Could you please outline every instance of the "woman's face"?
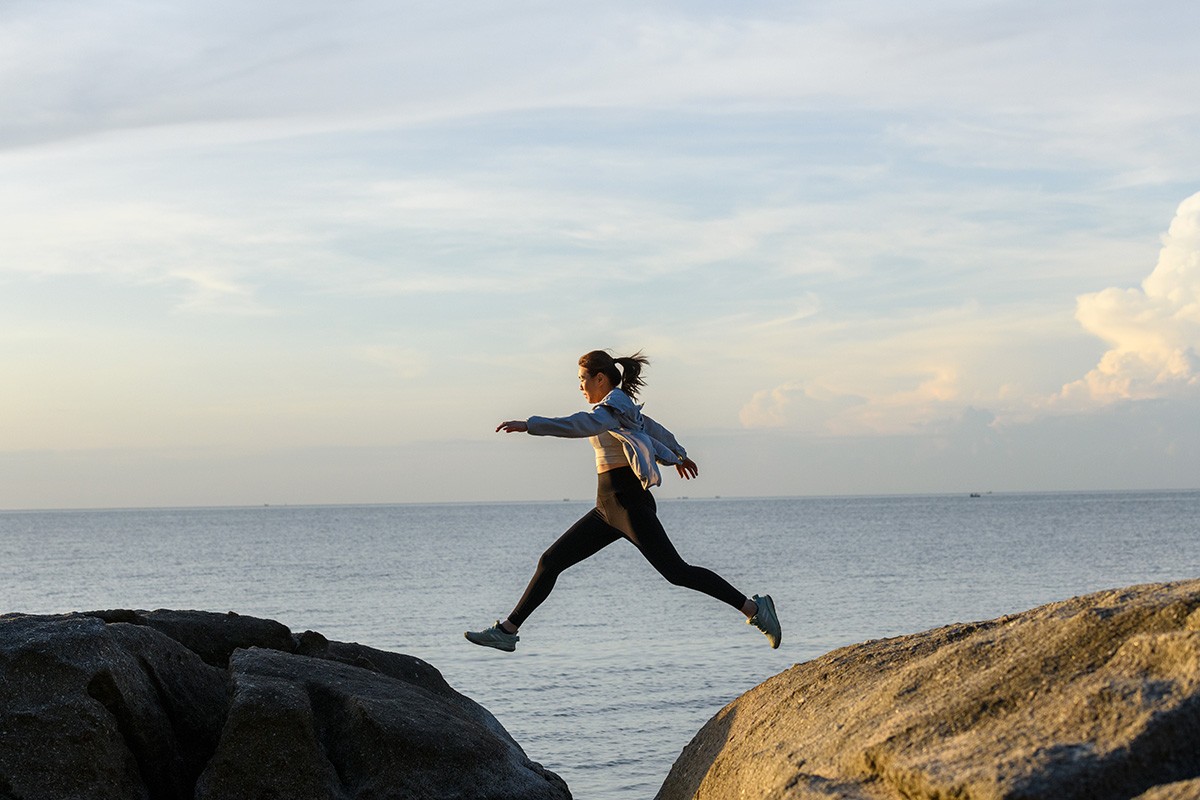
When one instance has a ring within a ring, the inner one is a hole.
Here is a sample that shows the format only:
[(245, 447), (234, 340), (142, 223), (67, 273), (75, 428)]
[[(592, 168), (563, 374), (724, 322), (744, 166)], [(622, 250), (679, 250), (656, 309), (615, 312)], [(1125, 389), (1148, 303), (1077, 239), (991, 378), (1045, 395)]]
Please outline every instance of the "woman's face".
[(610, 392), (612, 388), (608, 379), (602, 372), (598, 372), (593, 375), (581, 366), (578, 374), (581, 390), (590, 405), (598, 404)]

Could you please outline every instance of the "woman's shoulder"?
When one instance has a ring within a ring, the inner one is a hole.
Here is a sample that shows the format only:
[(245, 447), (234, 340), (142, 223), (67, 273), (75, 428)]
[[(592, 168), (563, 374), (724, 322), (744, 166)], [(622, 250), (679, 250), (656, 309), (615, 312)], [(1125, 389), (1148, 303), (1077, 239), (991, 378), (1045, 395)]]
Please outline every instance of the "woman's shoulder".
[(634, 401), (625, 391), (620, 388), (613, 388), (597, 405), (597, 407), (605, 406), (621, 413), (630, 414), (640, 412), (641, 406)]

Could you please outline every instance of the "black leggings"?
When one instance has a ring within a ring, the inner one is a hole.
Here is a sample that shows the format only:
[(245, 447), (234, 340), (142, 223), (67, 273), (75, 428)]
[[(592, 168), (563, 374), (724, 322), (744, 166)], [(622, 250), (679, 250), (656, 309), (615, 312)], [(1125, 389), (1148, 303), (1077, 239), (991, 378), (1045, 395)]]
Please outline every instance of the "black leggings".
[(590, 557), (620, 538), (625, 538), (635, 545), (654, 568), (671, 583), (705, 593), (740, 610), (746, 601), (745, 596), (711, 570), (687, 564), (680, 556), (657, 518), (654, 497), (642, 485), (631, 468), (623, 467), (600, 474), (596, 507), (578, 521), (544, 552), (523, 596), (507, 619), (517, 627), (549, 596), (559, 575), (568, 568)]

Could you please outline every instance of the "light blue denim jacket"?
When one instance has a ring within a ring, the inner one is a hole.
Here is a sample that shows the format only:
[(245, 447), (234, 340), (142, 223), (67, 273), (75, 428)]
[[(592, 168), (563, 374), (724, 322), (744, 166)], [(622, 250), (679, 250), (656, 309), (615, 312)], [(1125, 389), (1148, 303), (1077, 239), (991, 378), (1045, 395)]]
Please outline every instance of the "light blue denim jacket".
[(642, 406), (635, 403), (623, 390), (615, 388), (590, 410), (563, 417), (552, 418), (533, 416), (527, 420), (528, 433), (540, 436), (554, 436), (568, 438), (587, 438), (608, 431), (621, 442), (630, 465), (645, 488), (661, 485), (661, 475), (657, 464), (672, 465), (680, 464), (686, 457), (686, 451), (669, 430), (641, 412)]

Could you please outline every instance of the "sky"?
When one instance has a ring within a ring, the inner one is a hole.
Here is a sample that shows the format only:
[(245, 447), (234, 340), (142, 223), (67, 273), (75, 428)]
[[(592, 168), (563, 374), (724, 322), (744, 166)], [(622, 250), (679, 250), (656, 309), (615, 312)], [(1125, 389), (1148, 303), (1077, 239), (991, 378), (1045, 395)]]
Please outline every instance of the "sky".
[(644, 410), (675, 432), (701, 468), (695, 483), (667, 476), (660, 497), (1200, 489), (1200, 65), (1195, 45), (1200, 3), (1180, 2), (673, 2), (138, 2), (134, 0), (4, 0), (0, 11), (0, 509), (586, 499), (592, 492), (592, 453), (587, 443), (494, 433), (501, 420), (581, 411), (575, 362), (592, 348), (650, 356)]

